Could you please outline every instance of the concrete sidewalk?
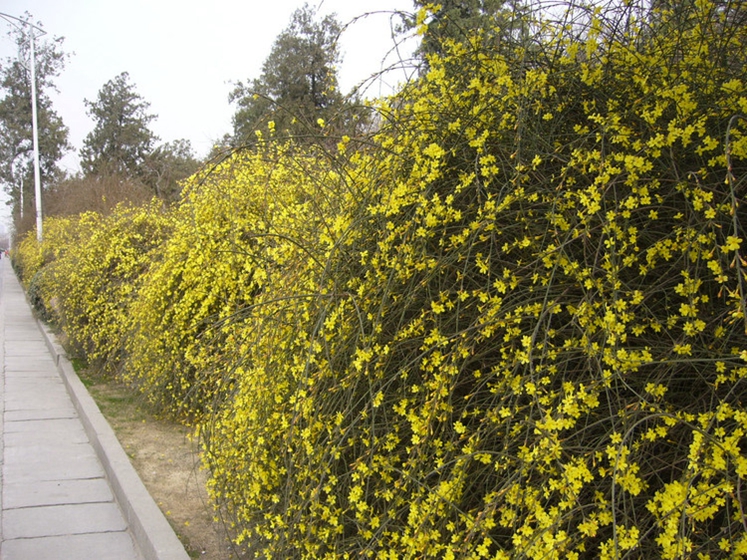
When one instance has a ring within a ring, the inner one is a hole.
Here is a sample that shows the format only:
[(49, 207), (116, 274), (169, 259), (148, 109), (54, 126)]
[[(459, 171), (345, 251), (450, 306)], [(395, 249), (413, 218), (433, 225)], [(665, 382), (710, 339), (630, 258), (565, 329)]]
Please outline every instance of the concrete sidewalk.
[(51, 334), (35, 320), (8, 260), (0, 261), (0, 373), (0, 459), (0, 560), (78, 560), (90, 558), (100, 560), (187, 560), (188, 555), (135, 472), (113, 433)]

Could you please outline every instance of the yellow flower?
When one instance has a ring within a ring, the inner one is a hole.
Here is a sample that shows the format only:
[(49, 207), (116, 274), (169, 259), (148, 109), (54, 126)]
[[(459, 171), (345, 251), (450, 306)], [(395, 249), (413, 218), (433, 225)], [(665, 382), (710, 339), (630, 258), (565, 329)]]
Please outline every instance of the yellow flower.
[(734, 251), (738, 250), (741, 244), (742, 240), (735, 236), (728, 236), (725, 243), (723, 247), (724, 251)]

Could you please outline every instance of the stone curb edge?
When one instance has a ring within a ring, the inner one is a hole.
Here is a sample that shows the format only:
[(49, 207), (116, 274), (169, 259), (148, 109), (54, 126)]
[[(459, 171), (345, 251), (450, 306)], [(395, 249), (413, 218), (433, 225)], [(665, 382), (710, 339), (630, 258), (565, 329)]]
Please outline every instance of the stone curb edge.
[(105, 470), (112, 489), (137, 543), (144, 560), (189, 560), (189, 556), (169, 523), (157, 505), (132, 465), (128, 457), (102, 413), (75, 371), (64, 350), (48, 327), (41, 320), (36, 320), (49, 350), (87, 433)]

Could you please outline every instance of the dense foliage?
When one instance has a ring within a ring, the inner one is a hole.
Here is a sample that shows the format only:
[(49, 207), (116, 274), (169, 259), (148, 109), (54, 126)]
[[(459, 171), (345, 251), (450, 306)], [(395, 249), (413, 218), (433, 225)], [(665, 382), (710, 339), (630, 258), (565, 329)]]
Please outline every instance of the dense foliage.
[[(237, 154), (192, 178), (184, 202), (165, 216), (169, 224), (137, 261), (129, 292), (101, 291), (129, 307), (123, 357), (124, 373), (156, 402), (197, 422), (213, 497), (235, 523), (238, 541), (260, 558), (622, 558), (747, 557), (746, 500), (740, 482), (747, 479), (746, 431), (747, 323), (743, 248), (744, 188), (747, 169), (747, 15), (739, 3), (699, 0), (648, 13), (631, 3), (604, 10), (570, 10), (558, 24), (545, 12), (525, 23), (532, 39), (494, 46), (496, 33), (443, 43), (442, 54), (429, 56), (426, 75), (378, 107), (383, 127), (364, 146), (344, 137), (335, 154), (260, 138), (255, 150)], [(14, 256), (27, 284), (37, 271), (62, 269), (70, 255), (28, 238)], [(42, 283), (42, 299), (60, 307), (95, 306), (61, 280)], [(77, 251), (96, 251), (72, 220), (53, 235), (77, 237)], [(117, 248), (102, 237), (98, 263)], [(125, 276), (114, 267), (109, 275), (117, 287)], [(98, 329), (118, 332), (103, 320)]]
[[(527, 25), (531, 19), (527, 17), (527, 7), (530, 3), (519, 0), (441, 0), (439, 9), (429, 17), (427, 28), (423, 30), (418, 53), (427, 66), (427, 57), (435, 55), (442, 55), (448, 50), (447, 42), (463, 42), (480, 32), (482, 44), (495, 49), (501, 42), (505, 43), (525, 35), (529, 31)], [(417, 8), (428, 8), (434, 4), (425, 0), (412, 0)], [(412, 28), (419, 25), (415, 17), (405, 21), (407, 27)]]
[(69, 347), (92, 362), (114, 371), (121, 365), (125, 334), (131, 330), (129, 307), (136, 294), (139, 282), (153, 260), (153, 251), (160, 246), (168, 231), (168, 223), (160, 203), (154, 202), (135, 208), (121, 204), (105, 215), (89, 211), (74, 217), (58, 217), (45, 220), (45, 241), (40, 247), (27, 236), (21, 244), (14, 262), (25, 283), (35, 282), (42, 294), (48, 295), (43, 301), (45, 312), (52, 313), (55, 321), (65, 334)]
[(192, 417), (214, 407), (213, 401), (223, 394), (222, 386), (232, 383), (241, 372), (234, 371), (236, 354), (241, 355), (248, 349), (244, 331), (249, 327), (252, 310), (261, 300), (265, 306), (273, 293), (285, 299), (290, 288), (301, 289), (299, 279), (307, 268), (324, 257), (317, 241), (325, 221), (337, 213), (335, 207), (345, 195), (334, 191), (334, 174), (323, 165), (324, 159), (283, 144), (267, 144), (261, 140), (254, 152), (241, 151), (192, 178), (186, 186), (185, 202), (173, 213), (174, 232), (162, 248), (159, 260), (148, 274), (140, 297), (131, 312), (135, 327), (129, 346), (128, 376), (146, 388), (153, 399), (177, 414)]
[(113, 174), (132, 178), (145, 176), (145, 164), (146, 158), (153, 148), (157, 138), (148, 126), (156, 116), (148, 112), (150, 104), (138, 94), (127, 72), (123, 72), (104, 84), (99, 91), (95, 100), (85, 100), (88, 114), (94, 119), (94, 128), (85, 138), (80, 153), (82, 170), (87, 175)]
[(254, 131), (271, 126), (282, 137), (292, 136), (298, 144), (318, 144), (325, 135), (321, 128), (326, 128), (327, 135), (349, 133), (361, 127), (365, 121), (355, 99), (346, 98), (340, 90), (338, 82), (338, 68), (342, 59), (337, 41), (343, 29), (334, 14), (319, 18), (316, 10), (305, 3), (292, 14), (288, 27), (278, 35), (267, 58), (264, 62), (260, 76), (246, 83), (238, 82), (228, 98), (235, 106), (232, 145), (239, 146), (255, 142)]

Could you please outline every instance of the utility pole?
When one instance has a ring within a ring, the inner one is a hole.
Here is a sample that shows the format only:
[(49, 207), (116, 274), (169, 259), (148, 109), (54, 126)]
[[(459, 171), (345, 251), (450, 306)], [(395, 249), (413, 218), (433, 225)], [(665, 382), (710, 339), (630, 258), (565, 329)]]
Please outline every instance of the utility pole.
[(30, 32), (31, 84), (32, 112), (32, 128), (34, 159), (34, 170), (35, 190), (36, 212), (37, 239), (41, 244), (42, 238), (42, 208), (41, 187), (38, 136), (37, 99), (36, 88), (35, 40), (33, 28)]
[(0, 16), (11, 24), (16, 25), (14, 21), (29, 27), (30, 43), (30, 69), (31, 91), (32, 117), (32, 129), (35, 190), (36, 220), (37, 239), (40, 243), (43, 237), (42, 230), (42, 208), (38, 134), (37, 102), (36, 87), (35, 41), (34, 30), (41, 32), (39, 36), (46, 34), (44, 30), (39, 27), (19, 18), (0, 12)]

